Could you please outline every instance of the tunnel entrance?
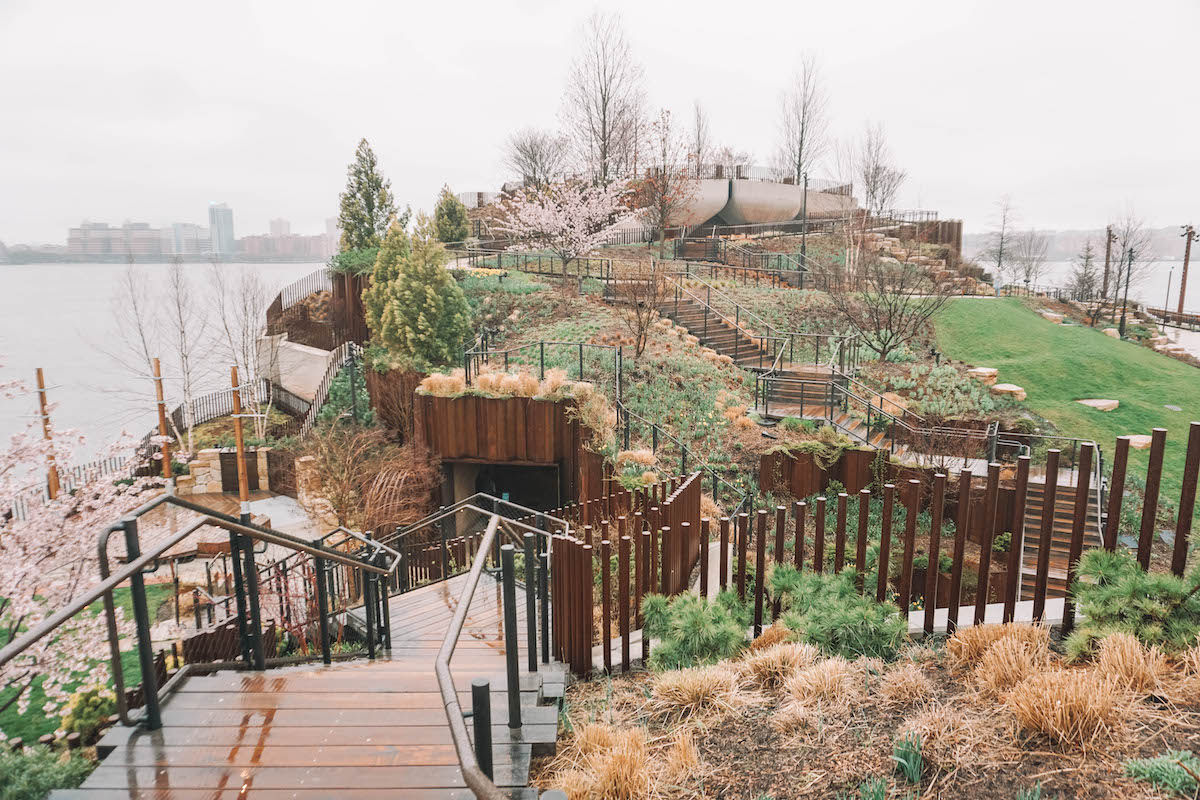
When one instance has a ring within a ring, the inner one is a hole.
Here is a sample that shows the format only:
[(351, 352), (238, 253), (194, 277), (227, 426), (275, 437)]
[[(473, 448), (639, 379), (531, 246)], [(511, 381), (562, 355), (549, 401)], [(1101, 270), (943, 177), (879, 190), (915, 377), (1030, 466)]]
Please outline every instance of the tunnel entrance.
[(452, 493), (452, 502), (457, 502), (476, 493), (485, 493), (534, 510), (551, 510), (561, 506), (559, 467), (554, 465), (487, 464), (463, 462), (455, 462), (450, 465)]

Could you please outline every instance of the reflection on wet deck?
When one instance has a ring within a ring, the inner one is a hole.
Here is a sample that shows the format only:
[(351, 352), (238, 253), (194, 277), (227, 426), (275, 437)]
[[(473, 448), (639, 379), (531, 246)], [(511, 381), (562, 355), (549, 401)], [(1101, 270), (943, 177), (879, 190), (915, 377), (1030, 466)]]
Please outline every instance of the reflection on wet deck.
[[(462, 780), (432, 664), (455, 609), (465, 576), (391, 598), (392, 649), (378, 660), (286, 668), (258, 673), (228, 671), (190, 678), (163, 706), (163, 729), (151, 732), (119, 728), (106, 736), (106, 744), (116, 747), (78, 791), (54, 793), (53, 798), (144, 797), (157, 799), (263, 797), (327, 798), (386, 797), (408, 799), (472, 797)], [(495, 692), (492, 713), (497, 784), (512, 787), (526, 786), (532, 741), (553, 742), (557, 726), (557, 708), (537, 705), (539, 675), (522, 675), (525, 727), (516, 735), (509, 733), (507, 707), (503, 694), (505, 661), (500, 586), (486, 575), (475, 594), (452, 666), (462, 706), (470, 709), (469, 687), (472, 678), (489, 677)], [(524, 631), (524, 598), (519, 594), (520, 630)]]

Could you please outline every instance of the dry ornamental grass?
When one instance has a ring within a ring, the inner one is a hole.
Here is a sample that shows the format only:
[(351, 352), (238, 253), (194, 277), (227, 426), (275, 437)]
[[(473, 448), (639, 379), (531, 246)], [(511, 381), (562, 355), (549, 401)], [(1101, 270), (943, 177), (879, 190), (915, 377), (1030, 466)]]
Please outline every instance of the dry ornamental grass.
[(1031, 654), (1049, 653), (1049, 629), (1042, 626), (1009, 623), (1002, 625), (975, 626), (958, 630), (947, 642), (947, 650), (952, 660), (961, 667), (975, 667), (990, 647), (1002, 638), (1014, 637), (1029, 644)]
[(1120, 726), (1129, 709), (1128, 697), (1115, 679), (1086, 670), (1055, 669), (1033, 675), (1017, 684), (1008, 694), (1005, 704), (1023, 728), (1029, 731), (1043, 734), (1059, 745), (1086, 750), (1111, 738)]
[(772, 691), (779, 689), (789, 679), (799, 671), (810, 667), (819, 660), (820, 654), (817, 648), (807, 643), (782, 643), (748, 653), (737, 665), (743, 683), (751, 688)]
[(1160, 692), (1167, 670), (1166, 657), (1155, 647), (1146, 648), (1135, 636), (1123, 633), (1108, 636), (1101, 641), (1095, 669), (1100, 675), (1111, 678), (1124, 689), (1142, 695)]

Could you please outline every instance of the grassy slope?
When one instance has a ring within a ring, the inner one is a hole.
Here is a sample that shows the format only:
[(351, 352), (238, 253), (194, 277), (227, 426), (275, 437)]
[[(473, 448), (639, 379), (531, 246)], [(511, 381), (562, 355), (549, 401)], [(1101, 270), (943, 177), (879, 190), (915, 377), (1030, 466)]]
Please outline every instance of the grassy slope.
[[(1178, 504), (1189, 421), (1200, 420), (1200, 370), (1135, 344), (1110, 338), (1096, 329), (1052, 324), (1014, 300), (961, 300), (951, 302), (936, 320), (939, 348), (948, 356), (977, 365), (999, 368), (999, 381), (1018, 384), (1028, 392), (1028, 407), (1057, 424), (1063, 435), (1095, 438), (1109, 463), (1115, 446), (1115, 437), (1126, 434), (1147, 434), (1156, 426), (1169, 430), (1164, 464), (1163, 497)], [(1102, 413), (1073, 402), (1085, 398), (1119, 399), (1119, 409)], [(1131, 473), (1144, 477), (1149, 451), (1131, 451)], [(1166, 410), (1165, 403), (1182, 407), (1181, 413)]]

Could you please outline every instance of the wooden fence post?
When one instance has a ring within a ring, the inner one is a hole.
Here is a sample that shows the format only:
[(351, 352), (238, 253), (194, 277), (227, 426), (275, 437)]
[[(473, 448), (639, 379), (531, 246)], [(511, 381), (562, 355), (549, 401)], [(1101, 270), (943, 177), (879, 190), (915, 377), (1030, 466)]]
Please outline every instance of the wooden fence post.
[(978, 588), (975, 607), (974, 624), (979, 625), (984, 623), (988, 598), (992, 547), (994, 539), (998, 500), (1000, 464), (991, 462), (988, 467), (988, 477), (985, 500), (984, 523), (980, 557)]

